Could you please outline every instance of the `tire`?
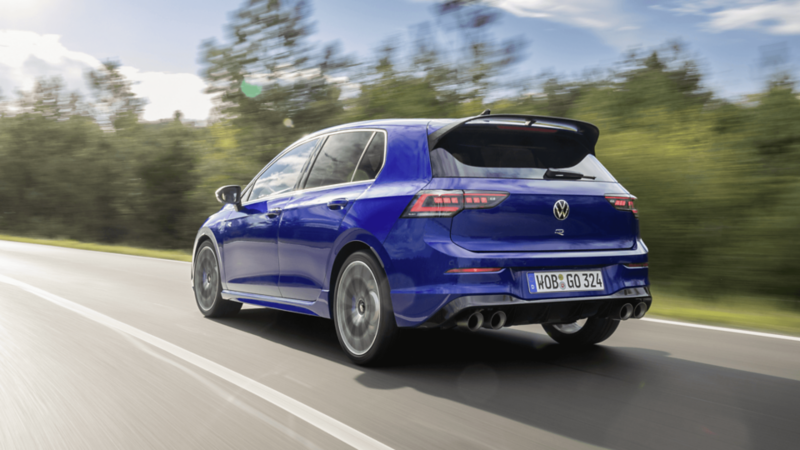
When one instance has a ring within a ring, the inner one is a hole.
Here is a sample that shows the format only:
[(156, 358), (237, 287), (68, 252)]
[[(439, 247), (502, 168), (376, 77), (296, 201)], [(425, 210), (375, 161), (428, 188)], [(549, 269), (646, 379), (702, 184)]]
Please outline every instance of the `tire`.
[(193, 279), (193, 287), (198, 308), (206, 317), (215, 318), (231, 316), (237, 314), (242, 307), (242, 303), (224, 300), (221, 295), (222, 289), (218, 258), (212, 242), (206, 241), (199, 248), (195, 259)]
[(587, 319), (582, 326), (579, 325), (580, 321), (569, 324), (543, 324), (543, 328), (550, 337), (560, 344), (572, 347), (583, 347), (593, 345), (601, 342), (607, 339), (614, 333), (618, 326), (620, 321), (611, 319), (597, 318), (593, 317)]
[(354, 363), (361, 365), (373, 365), (385, 361), (397, 333), (397, 328), (391, 302), (389, 284), (385, 272), (374, 256), (369, 251), (358, 251), (348, 257), (339, 272), (334, 289), (332, 313), (338, 340), (343, 350)]

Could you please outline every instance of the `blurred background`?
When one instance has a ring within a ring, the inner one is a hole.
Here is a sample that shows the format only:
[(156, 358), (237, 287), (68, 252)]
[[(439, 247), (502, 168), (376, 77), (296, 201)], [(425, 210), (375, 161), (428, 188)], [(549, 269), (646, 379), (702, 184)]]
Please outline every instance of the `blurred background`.
[[(800, 43), (800, 5), (791, 1), (666, 2), (581, 1), (554, 2), (545, 0), (355, 2), (351, 1), (253, 0), (229, 2), (137, 2), (137, 6), (80, 0), (61, 15), (57, 0), (0, 1), (0, 234), (180, 250), (188, 255), (198, 226), (220, 206), (212, 193), (221, 185), (247, 183), (270, 159), (299, 137), (326, 127), (358, 120), (411, 117), (446, 118), (472, 116), (489, 107), (496, 113), (524, 113), (578, 118), (600, 126), (597, 156), (638, 200), (642, 235), (650, 250), (650, 273), (655, 293), (654, 314), (800, 334), (800, 110), (792, 52)], [(136, 66), (125, 65), (127, 54)]]

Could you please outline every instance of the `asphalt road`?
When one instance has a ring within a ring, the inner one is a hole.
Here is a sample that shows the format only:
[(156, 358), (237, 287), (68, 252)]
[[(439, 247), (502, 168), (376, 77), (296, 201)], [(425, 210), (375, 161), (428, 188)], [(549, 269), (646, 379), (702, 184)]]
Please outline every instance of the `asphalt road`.
[[(585, 351), (568, 351), (551, 342), (538, 325), (472, 333), (456, 331), (406, 331), (394, 365), (373, 370), (352, 365), (339, 348), (331, 321), (262, 309), (244, 309), (235, 319), (206, 320), (196, 308), (189, 283), (189, 264), (178, 262), (0, 241), (0, 449), (281, 448), (337, 448), (386, 446), (397, 449), (440, 448), (477, 449), (513, 448), (708, 449), (800, 449), (800, 342), (644, 321), (627, 320), (605, 344)], [(360, 436), (361, 445), (340, 436)]]

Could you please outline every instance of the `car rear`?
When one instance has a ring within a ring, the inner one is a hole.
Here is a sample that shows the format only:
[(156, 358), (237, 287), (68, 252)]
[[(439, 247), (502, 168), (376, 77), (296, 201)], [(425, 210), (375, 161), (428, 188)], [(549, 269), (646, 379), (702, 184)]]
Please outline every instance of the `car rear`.
[(420, 241), (416, 253), (393, 256), (398, 274), (391, 288), (397, 321), (408, 326), (454, 326), (479, 311), (497, 317), (500, 311), (506, 317), (503, 324), (556, 323), (595, 316), (627, 319), (624, 306), (631, 305), (631, 314), (643, 315), (650, 303), (646, 248), (640, 238), (635, 198), (622, 187), (594, 155), (598, 129), (584, 122), (529, 116), (493, 116), (452, 123), (432, 132), (429, 138), (432, 179), (410, 202), (386, 243), (387, 250), (397, 254), (400, 239)]

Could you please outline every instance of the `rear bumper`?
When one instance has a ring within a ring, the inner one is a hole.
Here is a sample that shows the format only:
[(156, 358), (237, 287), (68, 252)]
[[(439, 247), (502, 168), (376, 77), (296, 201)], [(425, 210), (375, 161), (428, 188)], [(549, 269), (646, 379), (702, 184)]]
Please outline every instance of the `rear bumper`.
[(652, 302), (649, 287), (635, 287), (621, 290), (611, 295), (574, 297), (566, 299), (546, 299), (534, 301), (525, 300), (506, 295), (480, 295), (459, 297), (448, 303), (418, 327), (422, 328), (453, 327), (459, 319), (478, 311), (485, 314), (503, 310), (507, 317), (506, 326), (520, 325), (536, 323), (566, 323), (593, 316), (604, 316), (618, 310), (625, 302), (633, 305), (643, 301), (649, 310)]
[[(449, 234), (449, 224), (440, 219), (413, 219), (400, 222), (383, 244), (391, 259), (391, 267), (387, 267), (394, 312), (398, 327), (447, 326), (455, 317), (475, 309), (504, 308), (509, 316), (509, 324), (546, 323), (562, 313), (554, 315), (555, 304), (572, 304), (567, 309), (598, 308), (611, 302), (650, 301), (648, 268), (626, 268), (625, 264), (648, 262), (648, 249), (639, 238), (633, 248), (621, 250), (542, 252), (472, 252), (453, 243)], [(604, 285), (603, 291), (578, 292), (530, 293), (526, 275), (531, 272), (545, 272), (553, 270), (585, 270), (590, 269), (602, 270)], [(482, 268), (502, 268), (498, 273), (446, 274), (448, 270), (455, 268)], [(520, 319), (511, 319), (512, 313)]]

